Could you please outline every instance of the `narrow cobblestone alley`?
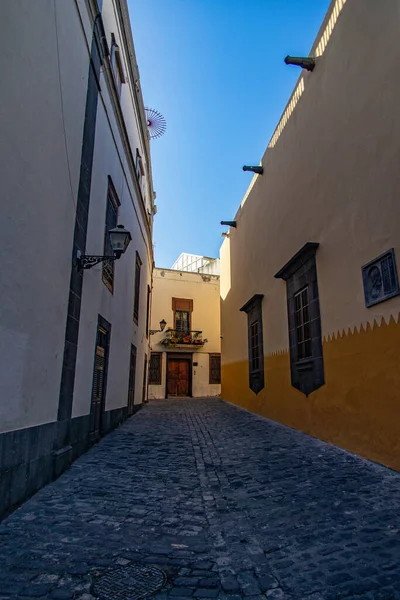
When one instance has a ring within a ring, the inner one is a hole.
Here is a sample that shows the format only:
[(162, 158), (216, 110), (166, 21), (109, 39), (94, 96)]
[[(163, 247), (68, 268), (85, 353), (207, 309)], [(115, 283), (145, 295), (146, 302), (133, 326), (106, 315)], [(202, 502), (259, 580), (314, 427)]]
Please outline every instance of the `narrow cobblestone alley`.
[[(153, 565), (167, 572), (167, 584), (154, 598), (224, 598), (337, 600), (346, 599), (394, 600), (400, 598), (400, 554), (399, 525), (400, 474), (280, 425), (265, 420), (216, 399), (154, 401), (79, 459), (62, 477), (39, 492), (0, 524), (0, 600), (31, 597), (88, 600), (97, 596), (93, 584), (104, 573), (138, 564)], [(126, 597), (115, 593), (115, 600)]]

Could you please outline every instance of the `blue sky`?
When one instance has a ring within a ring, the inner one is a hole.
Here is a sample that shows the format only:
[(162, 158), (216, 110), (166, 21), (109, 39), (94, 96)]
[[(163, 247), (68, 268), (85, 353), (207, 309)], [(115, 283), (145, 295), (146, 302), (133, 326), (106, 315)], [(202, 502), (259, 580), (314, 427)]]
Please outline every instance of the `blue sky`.
[(168, 122), (164, 137), (151, 141), (153, 176), (158, 210), (154, 230), (156, 266), (170, 267), (181, 252), (218, 257), (224, 228), (219, 221), (232, 219), (253, 176), (242, 171), (243, 164), (258, 164), (282, 113), (299, 75), (298, 68), (284, 65), (283, 59), (287, 54), (302, 56), (308, 54), (329, 5), (329, 0), (200, 0), (128, 0), (145, 105), (160, 111)]

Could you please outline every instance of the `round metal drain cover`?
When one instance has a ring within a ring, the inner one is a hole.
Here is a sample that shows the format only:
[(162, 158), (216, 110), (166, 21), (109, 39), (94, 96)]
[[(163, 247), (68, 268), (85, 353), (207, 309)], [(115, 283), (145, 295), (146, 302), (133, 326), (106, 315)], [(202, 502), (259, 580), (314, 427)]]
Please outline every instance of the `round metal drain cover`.
[(118, 568), (103, 575), (97, 580), (93, 586), (93, 590), (96, 596), (102, 600), (138, 600), (149, 597), (163, 587), (166, 582), (166, 576), (164, 572), (157, 568), (150, 566), (132, 565)]

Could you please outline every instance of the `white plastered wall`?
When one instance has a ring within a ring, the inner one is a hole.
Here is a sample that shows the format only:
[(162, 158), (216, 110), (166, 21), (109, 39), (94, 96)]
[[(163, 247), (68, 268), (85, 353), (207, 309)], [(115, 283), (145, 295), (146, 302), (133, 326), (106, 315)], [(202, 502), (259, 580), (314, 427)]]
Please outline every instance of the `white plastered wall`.
[[(124, 225), (131, 232), (132, 240), (125, 254), (115, 264), (114, 290), (112, 294), (102, 281), (102, 266), (98, 265), (85, 273), (83, 290), (73, 408), (73, 417), (87, 414), (90, 410), (97, 323), (99, 314), (111, 324), (111, 332), (105, 410), (111, 410), (127, 405), (131, 343), (136, 347), (135, 405), (142, 402), (145, 353), (149, 358), (149, 345), (146, 332), (147, 287), (151, 285), (151, 243), (146, 222), (140, 205), (141, 201), (127, 159), (117, 120), (103, 73), (101, 79), (102, 94), (99, 100), (97, 116), (87, 243), (87, 253), (94, 254), (103, 254), (108, 175), (112, 178), (120, 203), (118, 211), (118, 223)], [(136, 147), (143, 148), (137, 126), (138, 122), (129, 84), (122, 84), (121, 101), (125, 123), (129, 126), (131, 149), (134, 155)], [(112, 0), (104, 0), (102, 13), (108, 42), (113, 31), (126, 65), (124, 50), (118, 38), (119, 32)], [(136, 251), (142, 261), (140, 285), (139, 318), (137, 326), (133, 320), (134, 287)], [(143, 184), (151, 188), (148, 179), (144, 178)]]
[(2, 178), (1, 203), (1, 234), (0, 248), (2, 267), (0, 277), (0, 376), (2, 383), (0, 399), (0, 432), (32, 426), (54, 421), (57, 417), (71, 262), (71, 257), (88, 73), (87, 53), (75, 3), (38, 0), (34, 2), (4, 2), (1, 7), (0, 34), (3, 48), (0, 58), (2, 77), (0, 89), (0, 159)]

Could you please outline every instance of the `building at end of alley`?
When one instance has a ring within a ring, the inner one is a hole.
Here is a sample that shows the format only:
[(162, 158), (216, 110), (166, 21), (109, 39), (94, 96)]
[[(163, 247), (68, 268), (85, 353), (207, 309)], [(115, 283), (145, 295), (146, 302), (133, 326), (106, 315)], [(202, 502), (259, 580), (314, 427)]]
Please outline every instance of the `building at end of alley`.
[(153, 274), (151, 329), (151, 352), (148, 395), (149, 399), (161, 399), (171, 397), (194, 397), (217, 396), (221, 392), (220, 379), (220, 296), (219, 275), (207, 273), (218, 272), (218, 261), (197, 256), (193, 261), (185, 254), (178, 267), (185, 270), (155, 268)]
[(378, 3), (373, 0), (333, 0), (310, 53), (314, 68), (301, 70), (298, 81), (256, 172), (221, 249), (222, 398), (396, 469), (400, 469), (400, 377), (399, 360), (400, 338), (400, 293), (397, 266), (400, 262), (400, 181), (399, 177), (400, 123), (398, 116), (400, 50), (398, 42), (399, 12), (397, 2)]

